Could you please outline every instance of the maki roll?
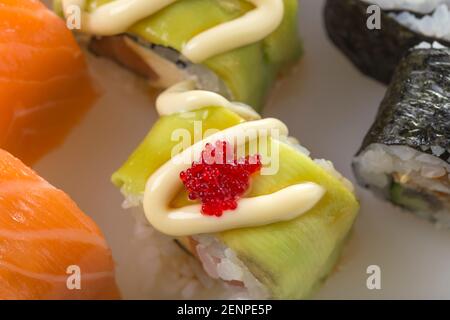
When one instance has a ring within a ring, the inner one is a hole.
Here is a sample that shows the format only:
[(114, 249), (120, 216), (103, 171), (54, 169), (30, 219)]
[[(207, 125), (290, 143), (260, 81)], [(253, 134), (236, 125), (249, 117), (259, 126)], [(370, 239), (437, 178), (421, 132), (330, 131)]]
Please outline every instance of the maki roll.
[(71, 9), (83, 3), (80, 30), (90, 36), (89, 48), (96, 54), (113, 60), (123, 66), (148, 79), (152, 86), (164, 89), (186, 79), (194, 79), (199, 88), (219, 93), (232, 100), (245, 102), (258, 109), (262, 106), (269, 91), (282, 71), (286, 70), (300, 56), (301, 48), (297, 33), (297, 0), (267, 0), (261, 1), (225, 0), (155, 0), (151, 1), (143, 0), (134, 1), (124, 0), (89, 0), (82, 2), (75, 0), (55, 0), (55, 9), (70, 21)]
[(307, 150), (294, 139), (289, 137), (286, 126), (278, 119), (262, 119), (249, 107), (239, 103), (232, 103), (215, 93), (195, 89), (193, 82), (179, 84), (163, 93), (157, 100), (157, 109), (161, 116), (147, 136), (120, 169), (113, 174), (112, 181), (126, 197), (125, 207), (135, 207), (140, 222), (137, 233), (140, 238), (150, 292), (157, 292), (172, 298), (196, 298), (200, 296), (211, 298), (250, 298), (297, 299), (309, 297), (332, 271), (353, 225), (359, 208), (351, 183), (340, 175), (329, 161), (311, 159)]
[(374, 123), (365, 138), (361, 148), (353, 162), (354, 171), (361, 185), (368, 187), (384, 198), (421, 216), (444, 225), (450, 228), (450, 67), (450, 50), (437, 44), (424, 44), (411, 50), (398, 67), (377, 115)]
[[(324, 13), (326, 29), (331, 40), (363, 73), (385, 84), (389, 84), (396, 66), (409, 49), (423, 42), (431, 42), (438, 41), (450, 47), (450, 0), (394, 0), (327, 0)], [(381, 10), (379, 28), (369, 28), (368, 20), (371, 15), (378, 19), (377, 14), (371, 9), (373, 5), (377, 5)]]

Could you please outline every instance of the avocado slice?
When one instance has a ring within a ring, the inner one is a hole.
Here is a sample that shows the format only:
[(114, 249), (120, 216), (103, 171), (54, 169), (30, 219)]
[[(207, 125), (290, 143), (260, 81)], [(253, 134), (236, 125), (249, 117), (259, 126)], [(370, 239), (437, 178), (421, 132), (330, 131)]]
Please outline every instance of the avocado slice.
[[(239, 229), (223, 232), (217, 235), (226, 245), (232, 249), (245, 264), (256, 278), (268, 288), (273, 299), (297, 299), (309, 297), (332, 270), (339, 256), (342, 246), (350, 231), (359, 209), (359, 205), (353, 193), (337, 178), (329, 173), (294, 147), (280, 141), (271, 139), (269, 143), (279, 143), (280, 167), (275, 175), (267, 176), (257, 175), (252, 178), (252, 187), (247, 197), (268, 194), (293, 184), (310, 181), (318, 183), (326, 189), (326, 193), (317, 205), (305, 214), (293, 220), (259, 227)], [(244, 120), (228, 109), (217, 107), (210, 107), (190, 112), (161, 117), (144, 140), (123, 166), (113, 174), (112, 180), (115, 185), (121, 188), (126, 195), (136, 195), (143, 194), (146, 181), (156, 169), (171, 158), (171, 149), (178, 143), (171, 141), (172, 132), (178, 128), (183, 128), (193, 134), (193, 121), (201, 119), (204, 130), (211, 128), (221, 129), (238, 124)], [(180, 193), (171, 204), (176, 207), (191, 203), (181, 189)]]
[[(226, 109), (217, 107), (211, 107), (191, 112), (161, 117), (154, 125), (146, 137), (133, 153), (125, 164), (117, 171), (112, 176), (112, 182), (123, 191), (125, 195), (136, 195), (143, 194), (147, 180), (157, 169), (171, 158), (171, 152), (180, 142), (171, 138), (175, 130), (181, 133), (184, 130), (189, 133), (190, 137), (194, 137), (198, 132), (205, 133), (210, 129), (222, 130), (229, 127), (244, 121), (244, 120), (232, 112)], [(198, 129), (195, 130), (197, 124)]]
[(431, 212), (436, 211), (440, 209), (439, 202), (435, 197), (427, 193), (420, 192), (420, 191), (409, 188), (406, 186), (396, 182), (392, 182), (390, 190), (390, 196), (393, 203), (406, 209), (415, 212)]
[[(233, 100), (242, 102), (252, 106), (256, 109), (260, 110), (270, 89), (274, 83), (278, 75), (299, 58), (301, 54), (301, 45), (297, 30), (297, 17), (298, 5), (296, 0), (284, 0), (285, 6), (285, 13), (283, 21), (277, 29), (263, 40), (253, 44), (224, 53), (206, 60), (203, 64), (215, 72), (224, 82), (233, 95)], [(253, 8), (249, 2), (241, 0), (182, 0), (174, 3), (155, 14), (133, 25), (127, 32), (146, 40), (151, 43), (180, 50), (185, 43), (199, 33), (222, 23), (233, 20), (244, 14)], [(92, 10), (113, 0), (87, 0), (87, 11)], [(54, 10), (61, 15), (61, 0), (54, 0)]]

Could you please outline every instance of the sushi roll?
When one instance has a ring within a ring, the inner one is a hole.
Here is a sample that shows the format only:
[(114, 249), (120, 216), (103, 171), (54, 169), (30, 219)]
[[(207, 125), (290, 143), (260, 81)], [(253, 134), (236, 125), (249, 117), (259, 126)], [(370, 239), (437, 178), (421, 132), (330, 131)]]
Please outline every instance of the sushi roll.
[[(409, 49), (421, 43), (438, 41), (446, 46), (450, 46), (450, 1), (445, 0), (327, 0), (324, 13), (326, 29), (331, 40), (363, 73), (385, 84), (389, 84), (396, 66)], [(370, 16), (378, 18), (377, 13), (371, 9), (375, 5), (381, 9), (379, 28), (368, 28), (368, 20)]]
[(19, 160), (0, 148), (0, 300), (45, 299), (120, 299), (114, 276), (114, 265), (110, 251), (100, 230), (90, 218), (86, 216), (66, 194), (52, 186)]
[[(205, 90), (216, 92), (232, 100), (244, 102), (253, 106), (257, 109), (261, 108), (269, 91), (279, 75), (298, 59), (301, 52), (300, 42), (297, 33), (297, 0), (274, 0), (254, 1), (232, 0), (161, 0), (157, 1), (99, 0), (87, 0), (82, 7), (81, 31), (90, 36), (89, 47), (95, 54), (112, 60), (146, 78), (153, 87), (165, 89), (186, 79), (195, 79), (198, 87)], [(55, 0), (55, 10), (71, 21), (71, 8), (80, 4), (79, 0)]]
[(431, 45), (425, 43), (411, 50), (398, 66), (391, 84), (381, 105), (374, 123), (366, 136), (360, 149), (353, 162), (354, 171), (361, 185), (368, 187), (382, 197), (421, 216), (450, 228), (450, 77), (450, 50), (438, 44)]
[(331, 162), (321, 159), (311, 160), (308, 151), (293, 138), (289, 137), (286, 126), (277, 119), (263, 119), (247, 105), (230, 102), (218, 94), (196, 89), (194, 82), (183, 82), (163, 92), (158, 98), (156, 104), (160, 117), (146, 137), (120, 169), (113, 174), (112, 180), (125, 196), (124, 208), (134, 207), (138, 220), (137, 234), (141, 241), (148, 290), (172, 298), (223, 298), (298, 299), (310, 297), (334, 268), (357, 215), (359, 205), (354, 195), (351, 183), (335, 170)]
[(10, 152), (28, 164), (32, 164), (49, 151), (63, 142), (64, 138), (86, 113), (97, 99), (97, 92), (90, 77), (84, 56), (71, 33), (66, 27), (64, 21), (43, 5), (39, 0), (0, 0), (0, 38), (2, 42), (0, 65), (0, 147)]

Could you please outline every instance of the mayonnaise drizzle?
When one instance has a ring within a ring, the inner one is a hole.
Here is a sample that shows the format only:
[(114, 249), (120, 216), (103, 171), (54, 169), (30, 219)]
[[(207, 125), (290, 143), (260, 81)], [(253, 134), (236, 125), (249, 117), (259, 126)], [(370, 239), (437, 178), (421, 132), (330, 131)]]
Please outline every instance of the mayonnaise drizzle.
[(249, 106), (239, 103), (229, 101), (221, 95), (213, 92), (201, 90), (196, 90), (196, 85), (194, 80), (189, 80), (178, 83), (165, 91), (156, 99), (156, 108), (160, 116), (163, 116), (181, 112), (186, 112), (199, 109), (205, 107), (212, 107), (210, 106), (223, 107), (229, 109), (237, 114), (246, 120), (255, 120), (260, 119), (260, 115)]
[[(173, 236), (185, 236), (197, 234), (219, 232), (231, 229), (259, 226), (293, 219), (303, 214), (312, 208), (324, 195), (326, 189), (315, 183), (309, 182), (292, 185), (268, 195), (240, 199), (236, 210), (224, 213), (222, 217), (206, 216), (202, 214), (200, 205), (191, 205), (176, 209), (170, 207), (171, 200), (175, 197), (183, 186), (178, 173), (189, 168), (192, 154), (198, 159), (206, 143), (213, 143), (218, 140), (227, 141), (233, 146), (247, 142), (250, 136), (244, 133), (248, 130), (279, 130), (281, 135), (287, 136), (288, 132), (287, 128), (281, 121), (271, 118), (267, 119), (245, 122), (219, 132), (193, 145), (173, 158), (157, 170), (147, 181), (143, 202), (145, 215), (150, 223), (161, 232)], [(246, 137), (246, 139), (240, 139), (236, 137)]]
[(186, 44), (183, 48), (182, 53), (194, 63), (202, 61), (217, 54), (229, 51), (258, 41), (264, 38), (275, 30), (282, 21), (284, 13), (284, 5), (283, 0), (247, 0), (256, 6), (256, 8), (237, 19), (222, 24), (197, 35)]
[[(284, 13), (284, 5), (283, 0), (246, 0), (255, 5), (255, 9), (234, 20), (219, 25), (200, 33), (187, 42), (182, 49), (182, 54), (192, 62), (199, 63), (211, 57), (261, 40), (274, 31), (281, 23)], [(81, 28), (84, 32), (96, 35), (109, 36), (123, 33), (135, 23), (159, 11), (178, 0), (115, 0), (115, 1), (102, 5), (91, 13), (83, 12), (81, 20)], [(70, 6), (75, 5), (85, 10), (85, 0), (62, 0), (63, 10), (67, 18)]]

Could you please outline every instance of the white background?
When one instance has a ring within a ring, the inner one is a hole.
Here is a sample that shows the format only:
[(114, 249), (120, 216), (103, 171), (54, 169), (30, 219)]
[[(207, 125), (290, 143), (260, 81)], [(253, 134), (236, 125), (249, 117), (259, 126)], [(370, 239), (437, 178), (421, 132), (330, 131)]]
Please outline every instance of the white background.
[[(138, 280), (146, 275), (133, 273), (138, 253), (130, 250), (133, 230), (133, 218), (121, 208), (122, 196), (110, 182), (110, 174), (117, 169), (144, 136), (156, 118), (152, 98), (145, 91), (145, 85), (130, 74), (107, 62), (90, 57), (93, 70), (103, 89), (104, 95), (78, 128), (74, 130), (62, 147), (47, 156), (35, 166), (38, 172), (53, 184), (69, 193), (82, 209), (95, 220), (102, 229), (112, 249), (117, 265), (118, 280), (125, 298), (141, 298)], [(324, 1), (314, 0), (303, 0), (300, 9), (300, 31), (304, 42), (305, 54), (296, 71), (286, 79), (274, 93), (270, 104), (264, 109), (264, 116), (273, 116), (281, 119), (289, 126), (291, 133), (312, 151), (312, 156), (331, 159), (342, 173), (354, 181), (350, 166), (351, 160), (372, 122), (378, 106), (385, 92), (385, 87), (361, 75), (328, 40), (323, 28), (322, 9)], [(368, 192), (359, 188), (357, 192), (361, 202), (361, 211), (352, 237), (338, 267), (315, 297), (321, 299), (428, 298), (450, 298), (450, 231), (438, 230), (430, 224), (376, 199)], [(366, 285), (366, 268), (374, 263), (381, 268), (381, 290), (367, 290)]]

